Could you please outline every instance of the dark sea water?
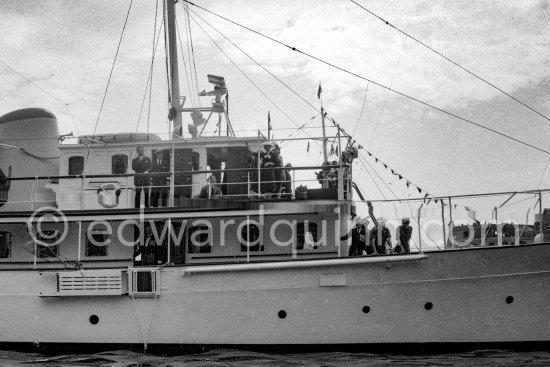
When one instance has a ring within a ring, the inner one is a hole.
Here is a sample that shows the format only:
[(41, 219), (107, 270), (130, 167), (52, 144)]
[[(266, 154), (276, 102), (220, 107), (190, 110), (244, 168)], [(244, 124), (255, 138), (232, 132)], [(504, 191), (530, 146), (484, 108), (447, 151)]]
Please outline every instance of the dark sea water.
[(192, 366), (196, 367), (225, 366), (391, 366), (395, 367), (406, 366), (550, 366), (550, 351), (530, 352), (514, 352), (503, 350), (483, 350), (451, 354), (406, 356), (400, 355), (381, 355), (337, 352), (325, 353), (283, 354), (267, 354), (230, 349), (216, 349), (204, 353), (176, 356), (148, 355), (127, 351), (118, 351), (93, 354), (78, 354), (54, 356), (47, 356), (31, 353), (23, 353), (11, 351), (0, 351), (0, 366), (57, 366), (61, 367), (76, 366), (146, 367), (153, 366)]

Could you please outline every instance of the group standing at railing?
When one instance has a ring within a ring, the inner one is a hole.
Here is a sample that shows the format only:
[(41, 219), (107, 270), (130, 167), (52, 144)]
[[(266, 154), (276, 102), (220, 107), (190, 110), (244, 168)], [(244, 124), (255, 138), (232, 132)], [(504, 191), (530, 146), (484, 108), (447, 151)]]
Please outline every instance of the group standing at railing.
[(370, 231), (368, 227), (369, 221), (356, 216), (351, 219), (355, 221), (355, 227), (348, 233), (340, 237), (342, 241), (351, 238), (351, 245), (349, 249), (348, 256), (360, 256), (364, 254), (368, 255), (379, 254), (402, 253), (410, 253), (410, 242), (412, 235), (412, 228), (408, 217), (402, 218), (402, 224), (396, 228), (396, 244), (395, 249), (392, 245), (391, 235), (390, 230), (386, 227), (384, 218), (377, 218), (377, 223)]
[[(145, 151), (143, 147), (138, 147), (137, 152), (138, 156), (132, 160), (132, 168), (135, 173), (142, 174), (134, 176), (135, 194), (135, 207), (140, 208), (141, 197), (143, 192), (145, 207), (154, 206), (162, 206), (168, 197), (168, 188), (166, 185), (166, 180), (169, 175), (169, 164), (164, 160), (162, 151), (157, 151), (153, 160), (143, 154)], [(149, 176), (143, 174), (152, 173), (159, 173), (166, 172), (166, 175), (153, 175)]]
[[(251, 191), (265, 195), (290, 195), (292, 190), (291, 185), (291, 176), (289, 170), (283, 169), (283, 160), (280, 153), (280, 146), (267, 142), (263, 144), (265, 152), (259, 154), (259, 164), (260, 168), (259, 181), (257, 172), (252, 171), (250, 175), (250, 181), (254, 183), (251, 186)], [(258, 163), (258, 154), (251, 154), (249, 162), (249, 167), (257, 167)], [(286, 168), (293, 167), (288, 162), (284, 167)], [(260, 182), (259, 189), (257, 183)]]

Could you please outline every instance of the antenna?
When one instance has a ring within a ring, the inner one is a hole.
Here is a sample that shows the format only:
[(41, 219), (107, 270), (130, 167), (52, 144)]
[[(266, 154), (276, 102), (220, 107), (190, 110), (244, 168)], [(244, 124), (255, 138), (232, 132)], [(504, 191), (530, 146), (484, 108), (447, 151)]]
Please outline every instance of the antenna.
[[(180, 111), (185, 112), (190, 112), (193, 123), (188, 125), (188, 129), (193, 138), (201, 137), (211, 117), (214, 113), (218, 113), (218, 134), (221, 136), (222, 127), (221, 129), (222, 115), (224, 116), (227, 124), (227, 136), (236, 137), (228, 115), (226, 102), (227, 100), (228, 89), (225, 83), (224, 77), (208, 74), (207, 74), (208, 82), (214, 85), (214, 90), (207, 92), (204, 90), (198, 94), (202, 97), (212, 96), (216, 97), (211, 102), (213, 107), (184, 108)], [(209, 112), (208, 118), (204, 118), (202, 112)], [(198, 127), (202, 127), (199, 132)]]

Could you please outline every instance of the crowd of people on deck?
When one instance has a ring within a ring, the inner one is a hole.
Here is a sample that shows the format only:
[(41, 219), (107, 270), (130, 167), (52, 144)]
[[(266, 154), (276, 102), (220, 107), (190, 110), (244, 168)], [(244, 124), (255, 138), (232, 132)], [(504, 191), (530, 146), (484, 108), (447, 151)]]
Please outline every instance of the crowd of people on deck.
[(352, 219), (356, 225), (346, 234), (339, 238), (343, 241), (351, 238), (351, 245), (349, 249), (348, 256), (355, 256), (379, 254), (404, 253), (405, 254), (410, 253), (410, 242), (413, 230), (410, 224), (410, 219), (407, 217), (402, 218), (401, 223), (396, 229), (396, 246), (393, 248), (391, 232), (387, 226), (384, 217), (377, 218), (376, 223), (370, 230), (368, 226), (369, 222), (368, 219), (359, 217), (352, 213)]

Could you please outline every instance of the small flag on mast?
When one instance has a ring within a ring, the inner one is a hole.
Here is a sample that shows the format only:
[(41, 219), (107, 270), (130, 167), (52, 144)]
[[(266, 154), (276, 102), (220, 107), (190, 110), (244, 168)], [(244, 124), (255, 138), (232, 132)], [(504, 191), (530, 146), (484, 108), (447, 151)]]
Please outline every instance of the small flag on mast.
[(317, 92), (317, 94), (319, 100), (322, 92), (321, 84), (319, 82), (318, 94)]

